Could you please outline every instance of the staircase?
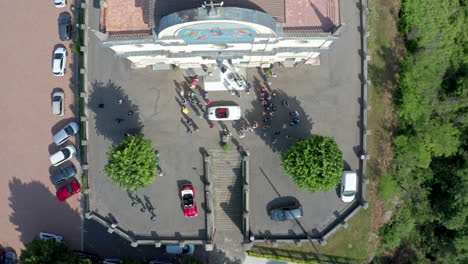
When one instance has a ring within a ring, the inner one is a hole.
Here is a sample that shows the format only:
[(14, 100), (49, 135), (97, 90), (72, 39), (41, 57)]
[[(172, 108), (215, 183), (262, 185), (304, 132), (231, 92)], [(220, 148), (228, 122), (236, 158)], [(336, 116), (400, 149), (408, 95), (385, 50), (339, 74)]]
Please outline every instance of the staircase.
[(242, 192), (243, 182), (241, 170), (241, 156), (238, 151), (214, 151), (210, 153), (211, 159), (211, 169), (213, 186), (214, 212), (215, 225), (217, 231), (239, 231), (242, 226), (242, 213), (243, 207), (242, 202)]

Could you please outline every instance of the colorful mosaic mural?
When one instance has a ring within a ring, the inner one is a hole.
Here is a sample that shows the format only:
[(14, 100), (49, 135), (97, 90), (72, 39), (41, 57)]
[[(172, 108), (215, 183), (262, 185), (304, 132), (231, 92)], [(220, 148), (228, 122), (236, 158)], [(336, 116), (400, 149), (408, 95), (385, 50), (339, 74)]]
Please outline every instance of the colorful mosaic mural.
[(248, 42), (253, 40), (253, 36), (256, 32), (252, 29), (238, 24), (222, 23), (202, 23), (204, 24), (193, 25), (186, 28), (180, 30), (176, 35), (183, 38), (187, 42), (207, 42), (212, 43), (214, 42), (219, 43), (242, 42)]

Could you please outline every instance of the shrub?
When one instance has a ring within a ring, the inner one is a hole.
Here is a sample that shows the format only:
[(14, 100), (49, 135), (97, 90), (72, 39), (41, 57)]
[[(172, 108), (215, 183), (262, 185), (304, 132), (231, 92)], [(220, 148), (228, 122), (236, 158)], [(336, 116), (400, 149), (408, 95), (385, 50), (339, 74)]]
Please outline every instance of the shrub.
[(106, 174), (119, 186), (131, 191), (135, 191), (153, 182), (156, 175), (156, 168), (158, 164), (157, 158), (151, 145), (151, 140), (144, 138), (143, 135), (129, 136), (123, 140), (108, 153), (108, 163), (102, 172)]
[(341, 178), (343, 167), (343, 155), (333, 138), (321, 136), (314, 136), (309, 139), (297, 142), (286, 152), (282, 154), (282, 160), (285, 173), (292, 177), (298, 186), (302, 189), (306, 189), (311, 192), (315, 192), (320, 190), (329, 191), (338, 185)]

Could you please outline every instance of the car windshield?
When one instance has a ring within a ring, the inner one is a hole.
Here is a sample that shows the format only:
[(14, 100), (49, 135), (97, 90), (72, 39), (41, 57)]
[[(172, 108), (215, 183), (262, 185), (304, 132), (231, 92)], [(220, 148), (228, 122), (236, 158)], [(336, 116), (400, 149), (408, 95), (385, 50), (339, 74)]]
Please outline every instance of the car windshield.
[(217, 109), (216, 110), (216, 114), (215, 112), (216, 117), (221, 119), (224, 118), (228, 118), (229, 116), (229, 112), (228, 108), (219, 108)]
[(65, 148), (66, 149), (62, 149), (62, 151), (64, 155), (65, 158), (69, 157), (71, 155), (70, 150), (69, 150)]
[(354, 191), (344, 191), (343, 194), (345, 196), (354, 196), (356, 192)]
[(64, 128), (65, 131), (67, 135), (73, 135), (74, 133), (74, 132), (71, 126), (68, 126)]
[(59, 96), (54, 96), (53, 99), (54, 102), (59, 102), (61, 99), (61, 97)]
[(59, 53), (58, 53), (54, 55), (54, 59), (61, 59), (63, 55)]
[(66, 186), (66, 187), (69, 193), (69, 194), (73, 194), (73, 188), (69, 185)]

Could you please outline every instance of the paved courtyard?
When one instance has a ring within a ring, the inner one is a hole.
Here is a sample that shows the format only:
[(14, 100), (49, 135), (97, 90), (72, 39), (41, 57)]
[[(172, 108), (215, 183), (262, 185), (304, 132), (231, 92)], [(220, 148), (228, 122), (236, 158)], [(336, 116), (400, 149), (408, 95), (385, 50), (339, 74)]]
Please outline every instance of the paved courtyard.
[[(253, 132), (246, 132), (246, 137), (239, 139), (238, 130), (248, 122), (258, 121), (262, 125), (263, 108), (257, 100), (258, 91), (252, 91), (249, 96), (244, 93), (239, 98), (226, 92), (209, 92), (210, 101), (240, 104), (243, 112), (243, 120), (234, 122), (215, 123), (216, 129), (210, 129), (207, 120), (197, 117), (198, 106), (189, 106), (189, 117), (200, 130), (191, 134), (187, 134), (186, 118), (180, 112), (180, 89), (186, 88), (186, 80), (182, 72), (166, 71), (153, 71), (149, 69), (132, 70), (128, 61), (115, 57), (110, 50), (98, 46), (96, 37), (92, 34), (88, 49), (90, 60), (88, 70), (91, 87), (89, 104), (90, 112), (89, 158), (90, 163), (91, 208), (103, 216), (117, 221), (123, 229), (129, 230), (137, 236), (142, 236), (204, 239), (205, 232), (202, 154), (207, 150), (220, 148), (220, 131), (224, 125), (234, 134), (232, 147), (240, 146), (250, 151), (251, 207), (251, 231), (258, 236), (289, 236), (300, 235), (305, 231), (313, 233), (319, 231), (348, 206), (339, 200), (336, 190), (311, 194), (304, 190), (298, 190), (294, 182), (282, 172), (279, 156), (280, 152), (287, 149), (294, 141), (315, 134), (334, 137), (344, 154), (346, 169), (358, 170), (359, 128), (360, 67), (359, 48), (359, 36), (356, 31), (359, 13), (353, 3), (342, 2), (342, 10), (348, 10), (341, 16), (347, 27), (341, 39), (334, 43), (334, 52), (321, 54), (321, 66), (316, 67), (301, 65), (295, 69), (275, 68), (278, 78), (271, 78), (272, 84), (270, 90), (275, 92), (276, 96), (273, 100), (278, 109), (271, 123), (271, 128), (264, 130), (260, 127)], [(142, 201), (146, 198), (156, 209), (157, 222), (151, 222), (149, 213), (140, 213), (140, 208), (131, 206), (132, 201), (126, 191), (120, 190), (104, 175), (100, 173), (106, 162), (106, 152), (111, 145), (120, 141), (128, 130), (139, 130), (153, 140), (154, 146), (160, 152), (161, 166), (165, 175), (138, 193)], [(267, 213), (269, 208), (289, 201), (296, 198), (303, 206), (305, 215), (299, 222), (275, 223), (270, 220)], [(196, 187), (199, 216), (193, 219), (185, 219), (180, 208), (179, 186), (189, 181)], [(246, 76), (256, 88), (265, 85), (257, 69), (249, 69)], [(293, 128), (289, 126), (289, 110), (298, 111), (301, 123)], [(95, 245), (104, 240), (87, 231), (84, 239)], [(283, 109), (280, 102), (285, 99), (289, 102), (289, 109)], [(115, 118), (126, 119), (120, 124), (115, 124)], [(131, 116), (126, 115), (129, 110), (135, 113)], [(119, 106), (118, 99), (123, 99), (123, 103)], [(104, 104), (105, 108), (99, 108), (98, 104)], [(286, 123), (286, 129), (281, 128)]]
[[(197, 116), (205, 106), (188, 105), (189, 113), (182, 116), (179, 89), (188, 89), (182, 73), (168, 72), (156, 72), (149, 70), (137, 70), (132, 74), (115, 76), (93, 81), (89, 102), (91, 123), (89, 144), (91, 165), (91, 208), (104, 216), (115, 218), (123, 228), (141, 236), (197, 238), (204, 239), (205, 225), (203, 209), (197, 218), (188, 219), (183, 216), (180, 208), (179, 187), (186, 183), (192, 183), (198, 193), (197, 198), (200, 210), (204, 207), (202, 154), (207, 150), (220, 149), (220, 130), (226, 126), (233, 134), (232, 148), (240, 146), (251, 152), (250, 165), (252, 206), (251, 229), (256, 234), (292, 235), (299, 234), (305, 230), (320, 229), (347, 206), (339, 200), (336, 192), (310, 194), (306, 191), (299, 191), (293, 181), (283, 174), (278, 153), (285, 150), (295, 141), (307, 137), (310, 133), (334, 137), (343, 151), (347, 168), (357, 170), (358, 160), (354, 150), (359, 145), (358, 120), (358, 102), (359, 91), (338, 85), (330, 85), (330, 80), (320, 78), (322, 67), (303, 66), (296, 69), (276, 69), (277, 77), (270, 88), (277, 94), (273, 101), (277, 108), (275, 116), (271, 118), (271, 127), (264, 130), (262, 121), (264, 108), (257, 100), (258, 91), (253, 91), (248, 95), (243, 93), (240, 98), (225, 92), (209, 92), (209, 98), (216, 104), (229, 103), (241, 105), (244, 117), (239, 121), (219, 123), (214, 121), (215, 129), (210, 129), (210, 122)], [(155, 182), (138, 193), (141, 200), (149, 202), (156, 208), (157, 222), (151, 222), (149, 213), (141, 213), (139, 208), (130, 207), (132, 200), (126, 192), (115, 187), (108, 178), (100, 173), (106, 162), (105, 152), (112, 143), (118, 143), (127, 131), (141, 131), (154, 142), (154, 146), (159, 152), (164, 176), (156, 178)], [(267, 214), (267, 208), (283, 203), (289, 197), (295, 197), (303, 204), (305, 216), (301, 222), (302, 227), (294, 223), (277, 224), (270, 221)], [(247, 131), (244, 138), (239, 138), (240, 128), (257, 120), (261, 125), (253, 132)], [(249, 70), (248, 75), (255, 87), (260, 87), (263, 82), (255, 70)], [(298, 111), (300, 122), (298, 126), (289, 127), (289, 115), (290, 111)], [(192, 120), (199, 131), (188, 134), (186, 120)], [(281, 106), (281, 100), (288, 100), (289, 107)], [(125, 120), (119, 125), (114, 122), (117, 117)], [(134, 112), (132, 116), (128, 116), (129, 109)], [(118, 104), (120, 97), (125, 102)], [(99, 108), (98, 104), (104, 104), (104, 108)], [(336, 80), (338, 76), (328, 76)]]

